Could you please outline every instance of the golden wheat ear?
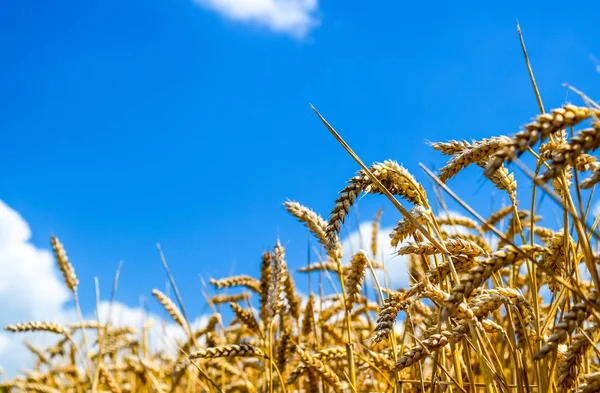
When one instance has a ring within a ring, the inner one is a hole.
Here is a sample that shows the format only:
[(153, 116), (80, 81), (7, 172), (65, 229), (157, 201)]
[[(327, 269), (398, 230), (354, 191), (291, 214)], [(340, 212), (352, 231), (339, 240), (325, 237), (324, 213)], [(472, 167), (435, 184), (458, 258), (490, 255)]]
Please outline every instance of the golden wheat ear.
[(65, 250), (63, 245), (58, 238), (53, 235), (51, 237), (51, 243), (59, 268), (63, 275), (64, 280), (67, 286), (73, 293), (77, 293), (77, 287), (79, 283), (73, 265), (69, 261)]
[(568, 127), (572, 127), (577, 125), (583, 121), (592, 117), (593, 112), (588, 107), (580, 107), (568, 104), (561, 108), (554, 109), (549, 113), (544, 113), (540, 115), (532, 122), (526, 125), (523, 130), (516, 134), (500, 151), (496, 152), (494, 160), (489, 164), (485, 170), (486, 176), (490, 176), (506, 161), (508, 161), (522, 153), (528, 148), (534, 146), (538, 141), (547, 139), (550, 136), (562, 131)]
[(202, 349), (189, 355), (190, 360), (202, 358), (236, 357), (264, 357), (265, 355), (263, 351), (256, 347), (246, 344), (241, 344), (237, 345), (228, 345)]
[[(331, 254), (332, 252), (337, 251), (337, 239), (333, 239), (332, 242), (328, 242), (327, 231), (327, 222), (319, 215), (312, 210), (294, 201), (288, 201), (284, 203), (284, 205), (287, 211), (305, 225), (309, 230), (318, 240), (321, 245), (327, 249), (332, 249), (329, 253), (331, 258), (341, 257), (341, 255)], [(333, 243), (336, 247), (332, 248), (328, 246)]]
[(187, 331), (187, 324), (181, 312), (175, 303), (166, 295), (157, 289), (153, 289), (152, 294), (168, 313), (171, 317), (176, 323)]
[(5, 330), (11, 332), (39, 332), (43, 331), (68, 336), (69, 334), (66, 328), (59, 324), (50, 322), (38, 321), (33, 321), (29, 322), (5, 326)]
[(347, 292), (346, 301), (346, 307), (349, 312), (357, 301), (361, 292), (367, 265), (369, 261), (368, 257), (364, 251), (360, 250), (355, 254), (353, 255), (350, 261), (350, 266), (346, 273), (345, 280), (345, 287)]
[(343, 389), (340, 379), (334, 371), (320, 359), (316, 357), (310, 355), (301, 348), (297, 346), (297, 352), (301, 360), (306, 366), (306, 367), (320, 375), (327, 384), (336, 392), (342, 393)]
[(218, 289), (237, 287), (245, 287), (255, 292), (256, 293), (260, 293), (260, 281), (246, 275), (240, 275), (236, 276), (228, 277), (218, 280), (210, 278), (210, 283)]

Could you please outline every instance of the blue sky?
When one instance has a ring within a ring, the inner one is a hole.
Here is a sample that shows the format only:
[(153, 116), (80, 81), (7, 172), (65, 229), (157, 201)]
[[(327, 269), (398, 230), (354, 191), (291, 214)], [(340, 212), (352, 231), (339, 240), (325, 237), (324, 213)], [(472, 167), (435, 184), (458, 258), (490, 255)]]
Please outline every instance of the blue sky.
[[(82, 283), (83, 309), (93, 309), (93, 277), (97, 275), (107, 296), (118, 261), (124, 260), (118, 299), (133, 307), (155, 287), (164, 288), (165, 277), (154, 244), (161, 243), (191, 314), (203, 311), (199, 275), (216, 278), (233, 272), (257, 274), (260, 254), (279, 238), (287, 248), (291, 267), (306, 263), (307, 232), (281, 206), (286, 199), (294, 199), (327, 216), (342, 185), (358, 168), (308, 108), (312, 102), (368, 163), (389, 158), (397, 160), (428, 184), (417, 163), (439, 168), (444, 160), (423, 142), (511, 134), (538, 112), (522, 57), (515, 26), (516, 17), (521, 22), (541, 92), (548, 109), (577, 98), (562, 86), (565, 81), (584, 89), (594, 98), (600, 79), (593, 56), (600, 58), (597, 21), (600, 5), (591, 2), (584, 7), (567, 7), (557, 2), (504, 2), (501, 8), (481, 8), (480, 3), (346, 2), (289, 1), (285, 7), (273, 1), (182, 0), (106, 1), (1, 2), (0, 11), (0, 128), (3, 138), (0, 148), (0, 199), (23, 216), (31, 228), (33, 245), (48, 249), (50, 233), (58, 235), (65, 244)], [(490, 210), (489, 188), (480, 188), (480, 173), (474, 170), (449, 184), (486, 216)], [(383, 198), (369, 198), (360, 204), (360, 218), (370, 220), (380, 206), (386, 206), (384, 225), (392, 225), (399, 216)]]

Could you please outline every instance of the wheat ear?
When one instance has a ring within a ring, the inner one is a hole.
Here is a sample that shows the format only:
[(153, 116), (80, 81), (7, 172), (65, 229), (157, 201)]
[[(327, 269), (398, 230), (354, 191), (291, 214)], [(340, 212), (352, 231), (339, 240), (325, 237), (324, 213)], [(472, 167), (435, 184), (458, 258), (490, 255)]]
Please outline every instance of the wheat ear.
[(274, 264), (269, 291), (267, 305), (272, 310), (273, 315), (277, 315), (283, 310), (286, 290), (286, 282), (288, 274), (287, 265), (285, 261), (285, 249), (278, 241), (274, 249), (274, 253), (273, 264)]
[(343, 389), (339, 377), (334, 373), (332, 369), (319, 359), (310, 355), (298, 346), (297, 351), (300, 358), (305, 365), (310, 369), (314, 371), (321, 376), (323, 380), (327, 382), (335, 392), (340, 393), (344, 390)]
[(4, 330), (11, 332), (29, 332), (40, 331), (49, 332), (62, 335), (69, 336), (68, 331), (61, 325), (56, 323), (48, 322), (36, 321), (28, 322), (6, 326)]
[[(465, 240), (457, 238), (452, 238), (444, 241), (444, 244), (449, 253), (453, 255), (458, 255), (460, 254), (473, 257), (484, 255), (486, 255), (485, 251), (475, 243), (469, 240)], [(429, 255), (442, 253), (441, 251), (431, 243), (427, 242), (418, 242), (414, 243), (410, 243), (402, 247), (398, 251), (398, 255), (416, 254), (421, 255)]]
[(263, 253), (261, 261), (260, 290), (260, 318), (266, 326), (270, 323), (273, 314), (271, 309), (268, 304), (270, 287), (271, 285), (273, 271), (272, 262), (273, 256), (270, 251), (268, 251)]
[(244, 310), (240, 305), (234, 302), (230, 302), (229, 304), (235, 315), (239, 320), (243, 323), (252, 331), (258, 334), (262, 334), (261, 333), (260, 327), (255, 317), (251, 311)]
[(175, 322), (183, 328), (187, 333), (188, 329), (187, 324), (181, 312), (175, 303), (167, 296), (163, 293), (157, 289), (153, 289), (152, 294), (163, 307)]
[(217, 295), (213, 296), (210, 300), (210, 303), (213, 305), (225, 303), (245, 301), (250, 299), (251, 295), (250, 292), (241, 292), (243, 293), (227, 295), (225, 294)]
[(461, 302), (469, 297), (473, 290), (479, 287), (495, 272), (506, 266), (511, 265), (524, 258), (528, 255), (533, 255), (544, 251), (544, 248), (536, 245), (532, 246), (525, 245), (518, 249), (511, 246), (504, 250), (497, 251), (491, 256), (474, 267), (462, 278), (460, 284), (452, 288), (451, 293), (445, 301), (447, 307), (450, 315)]
[(499, 136), (501, 137), (488, 138), (476, 143), (457, 154), (450, 160), (446, 166), (441, 169), (439, 177), (442, 182), (447, 182), (452, 177), (472, 163), (476, 163), (487, 159), (492, 155), (506, 146), (511, 140), (505, 136)]
[[(570, 334), (587, 319), (590, 313), (590, 306), (584, 302), (573, 304), (570, 311), (562, 315), (562, 320), (555, 325), (550, 336), (546, 342), (542, 347), (535, 355), (534, 359), (538, 360), (543, 358), (559, 346), (558, 345), (566, 340), (568, 335)], [(600, 295), (599, 297), (596, 291), (589, 294), (588, 298), (592, 303), (600, 304)]]
[(58, 238), (53, 235), (51, 237), (51, 244), (60, 270), (63, 275), (65, 282), (67, 286), (73, 293), (77, 293), (77, 287), (79, 282), (75, 273), (73, 265), (69, 262), (68, 257), (65, 250), (63, 245)]
[(515, 135), (509, 143), (500, 151), (496, 153), (494, 159), (485, 170), (486, 175), (490, 175), (494, 172), (501, 166), (503, 162), (509, 160), (522, 153), (529, 147), (533, 146), (541, 139), (542, 141), (550, 135), (563, 130), (570, 126), (574, 126), (592, 116), (592, 111), (586, 107), (579, 107), (572, 105), (566, 105), (563, 107), (552, 110), (551, 113), (545, 113), (538, 116), (536, 120), (525, 126), (523, 130)]
[(558, 393), (568, 393), (575, 385), (579, 376), (583, 363), (586, 354), (591, 347), (591, 344), (588, 337), (593, 337), (597, 330), (595, 325), (584, 330), (584, 332), (575, 334), (571, 343), (567, 349), (564, 360), (559, 364), (557, 372), (557, 377)]
[[(313, 358), (321, 360), (324, 363), (328, 363), (333, 361), (345, 359), (347, 356), (346, 348), (342, 347), (333, 347), (321, 350), (312, 355)], [(295, 382), (298, 378), (306, 372), (310, 371), (306, 363), (301, 363), (295, 367), (289, 375), (287, 380), (287, 384), (291, 384)]]
[(121, 389), (116, 379), (104, 364), (101, 364), (99, 367), (100, 374), (103, 376), (109, 389), (111, 393), (121, 393)]
[(332, 238), (328, 242), (327, 227), (327, 222), (318, 214), (312, 210), (294, 201), (288, 201), (284, 203), (287, 211), (305, 225), (314, 236), (318, 239), (320, 244), (328, 251), (328, 256), (333, 259), (340, 258), (342, 257), (342, 252), (341, 245), (339, 242), (339, 238)]
[(189, 359), (192, 360), (200, 358), (210, 358), (233, 357), (264, 357), (265, 355), (262, 350), (254, 346), (247, 344), (241, 344), (237, 345), (227, 345), (201, 349), (189, 355)]
[(217, 280), (211, 278), (210, 283), (218, 289), (234, 287), (245, 287), (257, 293), (260, 293), (260, 281), (246, 275), (238, 275)]
[[(596, 160), (585, 154), (600, 147), (600, 122), (595, 122), (593, 127), (579, 131), (577, 135), (572, 137), (570, 141), (558, 145), (553, 151), (551, 155), (552, 160), (549, 164), (550, 168), (541, 176), (542, 181), (546, 181), (557, 176), (561, 170), (565, 169), (568, 165), (574, 166), (578, 166), (577, 170), (587, 169), (586, 165)], [(584, 158), (581, 160), (578, 158)]]
[(356, 303), (360, 294), (368, 262), (368, 257), (364, 251), (360, 250), (353, 255), (350, 261), (350, 266), (345, 275), (346, 289), (347, 293), (346, 300), (346, 308), (350, 311), (355, 303)]
[[(393, 247), (397, 247), (399, 243), (416, 232), (417, 228), (412, 221), (406, 218), (402, 218), (397, 224), (389, 235), (391, 239), (390, 243)], [(429, 210), (419, 205), (415, 205), (410, 213), (420, 224), (424, 224), (427, 222), (429, 215)]]

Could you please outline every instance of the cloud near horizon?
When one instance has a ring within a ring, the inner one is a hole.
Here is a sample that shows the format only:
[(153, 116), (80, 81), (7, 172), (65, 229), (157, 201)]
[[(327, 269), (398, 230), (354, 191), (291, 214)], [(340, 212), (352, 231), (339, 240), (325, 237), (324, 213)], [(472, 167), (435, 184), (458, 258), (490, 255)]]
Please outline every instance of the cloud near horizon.
[[(41, 349), (54, 344), (59, 340), (56, 335), (49, 333), (33, 333), (15, 334), (2, 330), (7, 325), (30, 321), (47, 321), (67, 325), (78, 321), (76, 312), (72, 305), (70, 293), (63, 281), (52, 255), (48, 249), (41, 249), (30, 243), (31, 231), (27, 222), (14, 210), (0, 199), (0, 278), (0, 303), (2, 307), (0, 319), (0, 366), (8, 377), (14, 377), (22, 370), (32, 367), (34, 357), (23, 343), (24, 338)], [(169, 321), (158, 323), (163, 319), (158, 315), (150, 313), (139, 307), (131, 307), (118, 302), (113, 303), (102, 301), (99, 306), (98, 313), (100, 321), (105, 322), (110, 315), (110, 322), (115, 326), (131, 326), (140, 331), (145, 321), (155, 321), (149, 332), (149, 345), (153, 350), (164, 349), (171, 352), (176, 350), (175, 339), (182, 339), (185, 335), (179, 326)], [(201, 316), (192, 323), (193, 327), (206, 323), (206, 317)], [(96, 320), (96, 312), (84, 314), (84, 319)]]
[(206, 9), (212, 10), (233, 21), (256, 24), (265, 27), (274, 32), (288, 34), (297, 38), (302, 38), (306, 36), (311, 29), (319, 25), (319, 21), (317, 17), (318, 0), (194, 0), (196, 4)]

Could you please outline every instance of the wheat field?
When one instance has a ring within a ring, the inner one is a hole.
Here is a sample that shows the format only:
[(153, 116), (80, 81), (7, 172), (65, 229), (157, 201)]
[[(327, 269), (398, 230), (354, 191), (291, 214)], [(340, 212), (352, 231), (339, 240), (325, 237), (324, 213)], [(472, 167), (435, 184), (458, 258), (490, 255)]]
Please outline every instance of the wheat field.
[[(284, 246), (277, 240), (261, 257), (259, 277), (241, 275), (212, 279), (210, 283), (219, 293), (208, 301), (215, 311), (203, 327), (192, 326), (176, 289), (174, 298), (156, 289), (151, 293), (187, 337), (176, 343), (179, 352), (153, 351), (148, 344), (148, 327), (119, 326), (81, 319), (70, 327), (43, 321), (28, 321), (4, 327), (9, 332), (49, 332), (56, 336), (54, 345), (42, 349), (26, 343), (36, 363), (16, 379), (1, 381), (0, 390), (8, 392), (182, 392), (519, 392), (600, 392), (600, 293), (597, 218), (592, 214), (594, 187), (600, 180), (600, 163), (592, 154), (600, 145), (600, 106), (581, 93), (581, 102), (545, 111), (539, 98), (540, 112), (514, 135), (492, 137), (477, 141), (454, 140), (430, 143), (433, 154), (447, 155), (447, 163), (435, 173), (425, 169), (422, 182), (393, 159), (366, 166), (328, 122), (317, 112), (325, 125), (362, 168), (340, 190), (327, 220), (299, 202), (285, 201), (285, 209), (311, 233), (322, 249), (322, 258), (293, 272), (289, 270)], [(377, 247), (381, 210), (373, 221), (371, 246), (344, 257), (339, 234), (358, 197), (367, 194), (384, 194), (403, 217), (388, 235), (397, 254), (407, 257), (410, 286), (392, 289), (382, 279), (387, 269)], [(470, 166), (480, 167), (480, 173), (511, 202), (484, 218), (472, 209), (444, 184)], [(60, 240), (53, 236), (50, 241), (59, 267), (79, 309), (77, 275)], [(441, 192), (464, 207), (464, 214), (448, 215), (431, 207), (439, 195), (427, 195), (423, 182), (432, 180)], [(543, 194), (559, 207), (561, 225), (553, 226), (537, 212), (536, 199)], [(530, 194), (517, 195), (516, 170), (532, 185)], [(308, 275), (315, 284), (307, 288), (296, 288), (297, 277)], [(326, 295), (321, 291), (325, 282), (336, 290)], [(528, 169), (521, 158), (526, 156), (536, 164)], [(224, 308), (233, 318), (222, 316)]]

